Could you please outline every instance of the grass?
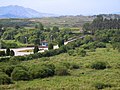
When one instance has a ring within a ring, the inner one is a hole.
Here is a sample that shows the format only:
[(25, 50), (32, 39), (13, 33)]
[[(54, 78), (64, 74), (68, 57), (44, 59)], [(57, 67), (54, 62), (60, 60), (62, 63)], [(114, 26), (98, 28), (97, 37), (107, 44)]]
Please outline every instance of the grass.
[[(105, 90), (120, 90), (120, 53), (119, 53), (115, 50), (110, 49), (109, 53), (105, 48), (103, 49), (97, 49), (96, 52), (87, 52), (87, 56), (85, 57), (81, 57), (77, 55), (75, 56), (70, 56), (66, 53), (47, 58), (47, 57), (39, 59), (29, 61), (25, 61), (20, 64), (28, 67), (32, 65), (40, 65), (44, 63), (53, 63), (55, 66), (60, 65), (62, 64), (60, 63), (74, 63), (80, 66), (80, 68), (78, 69), (69, 69), (69, 71), (71, 75), (67, 76), (55, 76), (42, 79), (36, 79), (29, 81), (20, 81), (10, 85), (1, 85), (0, 88), (3, 90), (97, 90), (95, 86), (96, 86), (96, 83), (102, 83), (106, 85), (108, 85), (109, 86), (102, 89)], [(90, 66), (94, 61), (102, 61), (107, 62), (107, 68), (103, 70), (99, 70), (91, 69)]]

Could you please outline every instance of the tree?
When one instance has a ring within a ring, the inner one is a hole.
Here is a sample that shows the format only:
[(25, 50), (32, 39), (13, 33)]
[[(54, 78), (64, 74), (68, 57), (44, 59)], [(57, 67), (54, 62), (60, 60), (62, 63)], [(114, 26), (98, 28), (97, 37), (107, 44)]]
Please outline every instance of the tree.
[(44, 27), (42, 23), (39, 23), (39, 28), (40, 30), (44, 30)]
[(51, 43), (48, 44), (48, 48), (49, 50), (53, 49), (53, 44)]
[(39, 49), (38, 46), (35, 46), (33, 52), (36, 53), (40, 50)]
[(60, 48), (63, 44), (64, 46), (64, 40), (62, 39), (58, 41), (58, 45)]
[(15, 53), (12, 49), (10, 52), (10, 56), (14, 56), (15, 54)]
[(6, 56), (9, 56), (10, 54), (10, 49), (8, 47), (6, 50)]
[(53, 29), (54, 32), (59, 32), (60, 31), (59, 28), (60, 27), (54, 26)]

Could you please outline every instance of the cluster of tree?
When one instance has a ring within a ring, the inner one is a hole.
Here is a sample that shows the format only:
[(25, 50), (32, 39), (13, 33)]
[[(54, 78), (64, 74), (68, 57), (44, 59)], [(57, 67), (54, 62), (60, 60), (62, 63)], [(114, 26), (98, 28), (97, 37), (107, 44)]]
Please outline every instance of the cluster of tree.
[(94, 19), (92, 23), (85, 23), (83, 26), (83, 28), (84, 34), (88, 32), (89, 31), (93, 34), (94, 34), (96, 30), (100, 30), (109, 29), (120, 29), (120, 19), (114, 18), (116, 19), (111, 19), (113, 18), (109, 19), (105, 18), (101, 15), (98, 15), (96, 19)]
[(5, 53), (5, 51), (0, 51), (0, 56), (14, 56), (15, 54), (15, 52), (14, 51), (9, 49), (10, 48), (7, 48)]
[(14, 40), (24, 44), (31, 44), (40, 45), (41, 41), (46, 40), (50, 42), (52, 42), (56, 44), (57, 44), (57, 41), (61, 39), (68, 40), (69, 37), (71, 37), (71, 30), (68, 28), (67, 28), (60, 30), (59, 27), (55, 26), (51, 27), (53, 28), (47, 27), (45, 28), (43, 24), (41, 23), (36, 23), (34, 27), (35, 28), (24, 28), (20, 26), (16, 25), (15, 27), (9, 27), (3, 28), (2, 24), (1, 26), (0, 24), (0, 34), (2, 39), (5, 40)]

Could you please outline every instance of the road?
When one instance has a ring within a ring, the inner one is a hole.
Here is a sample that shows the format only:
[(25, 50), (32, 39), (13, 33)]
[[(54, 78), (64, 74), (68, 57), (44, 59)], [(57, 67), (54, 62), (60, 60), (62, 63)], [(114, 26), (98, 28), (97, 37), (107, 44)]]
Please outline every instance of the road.
[[(22, 56), (26, 55), (33, 54), (33, 52), (22, 52), (20, 51), (27, 50), (33, 50), (35, 48), (33, 47), (25, 47), (21, 48), (15, 48), (10, 50), (13, 50), (15, 52), (15, 56)], [(82, 36), (80, 37), (66, 41), (65, 43), (64, 41), (64, 45), (66, 45), (70, 42), (77, 40), (79, 38), (84, 38), (84, 36)], [(43, 51), (48, 50), (48, 48), (38, 48), (41, 50), (38, 52), (45, 52)], [(56, 45), (52, 48), (57, 49), (59, 48), (58, 45)], [(0, 51), (3, 50), (7, 50), (5, 49), (0, 49)]]

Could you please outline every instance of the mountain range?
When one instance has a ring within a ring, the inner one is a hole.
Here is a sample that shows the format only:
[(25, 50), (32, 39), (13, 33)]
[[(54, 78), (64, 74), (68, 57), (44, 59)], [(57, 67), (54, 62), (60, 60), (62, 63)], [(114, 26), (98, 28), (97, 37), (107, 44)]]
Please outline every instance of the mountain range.
[(47, 17), (51, 17), (56, 15), (53, 14), (45, 13), (41, 13), (35, 10), (29, 8), (21, 7), (23, 6), (12, 5), (8, 5), (10, 6), (6, 6), (0, 7), (0, 18), (36, 18)]

